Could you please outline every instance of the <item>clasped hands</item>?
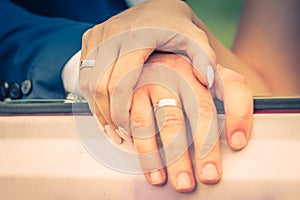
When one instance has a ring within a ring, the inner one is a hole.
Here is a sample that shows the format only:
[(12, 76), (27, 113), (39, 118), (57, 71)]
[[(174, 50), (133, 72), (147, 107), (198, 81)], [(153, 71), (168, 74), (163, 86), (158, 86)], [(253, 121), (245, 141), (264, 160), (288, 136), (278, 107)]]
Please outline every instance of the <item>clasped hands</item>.
[[(155, 17), (150, 26), (142, 27), (135, 24), (137, 18), (133, 18), (132, 11), (139, 12), (146, 19), (150, 8), (156, 9), (157, 1), (153, 0), (135, 7), (124, 12), (103, 23), (87, 31), (84, 35), (81, 60), (95, 60), (94, 66), (84, 66), (80, 71), (80, 86), (89, 104), (90, 108), (109, 137), (119, 144), (124, 141), (133, 142), (140, 160), (141, 167), (148, 182), (153, 185), (162, 185), (169, 179), (174, 189), (180, 192), (191, 192), (196, 186), (196, 176), (202, 182), (208, 184), (217, 183), (220, 179), (222, 174), (220, 145), (216, 110), (214, 105), (213, 98), (217, 98), (223, 101), (226, 115), (225, 126), (228, 145), (234, 150), (239, 150), (245, 147), (250, 135), (253, 109), (251, 92), (244, 77), (235, 72), (216, 64), (217, 59), (209, 44), (206, 34), (186, 20), (191, 17), (185, 4), (178, 1), (173, 9), (181, 9), (173, 17), (177, 15), (183, 24), (190, 23), (189, 32), (174, 25), (165, 18), (155, 25)], [(137, 27), (122, 27), (124, 18), (130, 21)], [(174, 100), (174, 104), (168, 104), (161, 106), (157, 106), (160, 100)], [(192, 145), (194, 149), (194, 161), (193, 165), (189, 150)], [(162, 10), (165, 4), (161, 2), (158, 12)]]

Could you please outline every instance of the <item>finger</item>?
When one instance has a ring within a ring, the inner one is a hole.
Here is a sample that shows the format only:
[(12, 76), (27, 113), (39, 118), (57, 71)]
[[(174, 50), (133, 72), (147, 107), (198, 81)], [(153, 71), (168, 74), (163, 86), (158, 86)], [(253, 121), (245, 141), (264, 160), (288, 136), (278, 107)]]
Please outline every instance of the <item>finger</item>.
[(225, 124), (226, 122), (226, 133), (227, 141), (230, 147), (234, 150), (239, 150), (245, 147), (249, 139), (252, 125), (253, 109), (253, 98), (249, 87), (248, 87), (246, 79), (241, 75), (235, 72), (218, 65), (216, 75), (220, 77), (219, 81), (216, 78), (216, 86), (215, 88), (217, 97), (224, 101), (224, 106), (226, 117)]
[[(85, 95), (86, 98), (89, 104), (89, 106), (91, 110), (96, 116), (102, 130), (107, 132), (110, 137), (111, 138), (118, 144), (122, 144), (122, 139), (118, 134), (116, 131), (116, 128), (112, 122), (110, 118), (105, 118), (104, 114), (103, 116), (103, 111), (110, 109), (102, 105), (101, 99), (103, 101), (108, 100), (104, 98), (100, 99), (98, 97), (97, 87), (96, 85), (95, 87), (95, 82), (91, 82), (90, 78), (91, 76), (94, 72), (94, 68), (90, 67), (85, 67), (87, 68), (82, 68), (79, 75), (80, 85), (82, 91)], [(91, 53), (89, 57), (94, 57), (95, 53)], [(102, 82), (97, 82), (96, 84), (102, 84)], [(109, 71), (105, 71), (105, 73), (109, 73)]]
[[(92, 86), (91, 81), (91, 77), (93, 73), (93, 70), (95, 63), (92, 64), (84, 67), (80, 66), (79, 75), (79, 82), (80, 88), (88, 102), (89, 107), (92, 113), (96, 116), (99, 123), (100, 130), (103, 132), (107, 132), (106, 131), (104, 127), (109, 124), (108, 123), (103, 116), (99, 108), (95, 103), (94, 96), (94, 89)], [(102, 34), (102, 27), (98, 25), (90, 29), (85, 32), (82, 38), (81, 59), (81, 64), (83, 60), (86, 60), (95, 61), (97, 54), (97, 50), (93, 49), (101, 42), (102, 37), (101, 32)], [(113, 139), (119, 142), (120, 139), (113, 134), (109, 134), (116, 137)]]
[(97, 105), (95, 107), (95, 113), (94, 115), (96, 116), (98, 123), (98, 125), (102, 133), (106, 133), (109, 138), (112, 139), (115, 143), (120, 144), (122, 143), (122, 138), (121, 138), (119, 133), (117, 132), (115, 127), (111, 125), (108, 125), (106, 120), (103, 117)]
[(110, 97), (108, 91), (108, 83), (112, 73), (113, 67), (115, 63), (118, 56), (119, 48), (121, 48), (117, 45), (111, 45), (112, 40), (109, 40), (109, 42), (102, 42), (98, 44), (96, 48), (90, 52), (88, 58), (92, 56), (95, 61), (94, 67), (93, 67), (89, 77), (89, 96), (91, 96), (92, 100), (99, 110), (99, 115), (101, 114), (102, 118), (107, 122), (104, 126), (105, 129), (115, 142), (118, 144), (122, 143), (123, 140), (121, 136), (122, 131), (116, 129), (118, 129), (111, 117), (110, 112)]
[(154, 117), (153, 115), (151, 102), (150, 102), (146, 86), (144, 86), (143, 89), (139, 89), (135, 91), (132, 102), (131, 111), (131, 129), (136, 150), (139, 156), (141, 167), (148, 182), (153, 185), (161, 185), (165, 183), (166, 179), (166, 172), (163, 165), (158, 148), (158, 145), (156, 139), (156, 131)]
[(124, 135), (130, 135), (129, 120), (129, 111), (131, 104), (131, 96), (136, 84), (142, 70), (143, 65), (148, 56), (152, 50), (147, 49), (143, 49), (128, 53), (119, 57), (114, 66), (113, 71), (111, 77), (109, 81), (108, 89), (110, 98), (110, 102), (105, 102), (108, 104), (106, 106), (110, 106), (110, 111), (111, 111), (108, 115), (112, 116), (112, 120), (118, 128), (124, 132)]
[[(165, 163), (168, 173), (168, 177), (174, 189), (178, 191), (183, 193), (192, 191), (195, 187), (195, 182), (193, 170), (191, 161), (189, 153), (189, 149), (187, 139), (185, 124), (183, 113), (180, 107), (174, 106), (164, 106), (162, 107), (158, 107), (155, 111), (156, 121), (159, 132), (160, 138), (163, 145), (164, 155), (165, 159)], [(178, 100), (171, 92), (164, 88), (160, 86), (151, 87), (150, 94), (152, 103), (157, 102), (163, 99), (176, 99), (178, 105), (180, 105)]]
[(95, 114), (94, 114), (97, 118), (97, 120), (99, 123), (100, 130), (103, 132), (105, 132), (105, 128), (104, 128), (107, 124), (106, 120), (104, 119), (98, 107), (96, 105), (95, 110)]
[[(136, 29), (122, 33), (110, 39), (115, 42), (112, 45), (120, 46), (119, 52), (116, 64), (114, 65), (108, 85), (108, 91), (111, 98), (115, 93), (118, 98), (113, 99), (116, 103), (113, 104), (110, 98), (110, 107), (117, 107), (116, 112), (119, 114), (109, 113), (104, 113), (105, 116), (111, 114), (112, 118), (116, 125), (123, 128), (128, 131), (129, 127), (128, 123), (129, 119), (128, 112), (128, 107), (130, 107), (130, 102), (126, 101), (131, 94), (140, 74), (142, 66), (154, 49), (170, 52), (181, 53), (183, 52), (187, 54), (193, 62), (197, 69), (195, 74), (202, 83), (211, 87), (213, 80), (213, 72), (216, 58), (211, 48), (209, 47), (207, 38), (204, 32), (199, 29), (193, 24), (190, 32), (180, 33), (172, 30), (159, 28), (150, 28)], [(125, 84), (120, 84), (121, 78), (127, 81), (121, 81)]]
[(91, 28), (86, 31), (85, 32), (82, 37), (82, 41), (81, 56), (81, 61), (87, 58), (90, 54), (103, 40), (103, 32), (104, 22), (103, 24), (99, 24)]
[[(216, 56), (213, 50), (209, 45), (207, 37), (205, 33), (195, 25), (190, 22), (186, 25), (190, 28), (187, 30), (183, 30), (179, 31), (170, 29), (166, 29), (158, 27), (145, 28), (141, 29), (136, 29), (131, 31), (132, 39), (130, 43), (130, 47), (142, 44), (144, 48), (152, 48), (162, 52), (169, 52), (186, 55), (188, 57), (198, 73), (197, 72), (197, 77), (202, 84), (211, 87), (213, 83), (207, 77), (207, 69), (208, 65), (214, 71), (216, 67)], [(142, 40), (137, 40), (143, 42), (133, 42), (142, 36)], [(137, 49), (141, 49), (140, 45), (139, 48), (135, 47)]]
[[(127, 37), (131, 38), (128, 31), (117, 36), (111, 37), (98, 45), (96, 49), (97, 52), (95, 66), (93, 70), (92, 79), (91, 77), (92, 88), (94, 88), (96, 98), (95, 99), (98, 106), (103, 116), (109, 125), (113, 126), (122, 137), (127, 140), (132, 141), (129, 132), (129, 115), (130, 99), (134, 86), (138, 79), (142, 66), (147, 58), (153, 50), (145, 49), (141, 49), (136, 52), (122, 55), (124, 43)], [(127, 53), (126, 49), (131, 47), (129, 44), (127, 47), (125, 43), (126, 48), (123, 52)], [(124, 84), (119, 84), (122, 77)], [(129, 71), (136, 68), (138, 70)]]
[(185, 33), (188, 38), (189, 38), (188, 42), (185, 42), (186, 46), (186, 54), (190, 59), (190, 61), (193, 66), (193, 68), (194, 74), (200, 83), (210, 88), (212, 87), (214, 80), (214, 72), (216, 68), (216, 66), (217, 60), (216, 55), (213, 50), (210, 46), (209, 43), (208, 38), (205, 32), (197, 27), (194, 23), (189, 26), (191, 27), (189, 31)]
[[(92, 113), (95, 113), (95, 104), (93, 96), (93, 90), (91, 87), (91, 78), (90, 78), (93, 73), (93, 70), (95, 63), (89, 63), (88, 65), (84, 66), (82, 66), (82, 61), (84, 60), (88, 60), (95, 61), (96, 55), (96, 51), (92, 51), (88, 57), (85, 57), (81, 54), (82, 59), (80, 63), (81, 63), (79, 67), (79, 84), (81, 92), (83, 93), (87, 101), (88, 101), (89, 107)], [(106, 125), (104, 124), (103, 124), (101, 125)]]
[(89, 104), (89, 107), (92, 113), (95, 113), (94, 108), (94, 102), (91, 94), (89, 90), (89, 81), (90, 83), (89, 77), (91, 73), (92, 69), (88, 68), (83, 68), (85, 69), (80, 70), (79, 75), (79, 84), (81, 92), (83, 93), (85, 97)]
[[(194, 143), (195, 161), (195, 170), (200, 181), (207, 184), (217, 183), (221, 178), (222, 173), (221, 160), (221, 152), (220, 147), (218, 126), (216, 110), (210, 93), (208, 89), (204, 86), (199, 83), (197, 79), (186, 79), (189, 81), (185, 84), (180, 84), (180, 94), (186, 115), (189, 121), (192, 133), (192, 138)], [(186, 65), (190, 65), (187, 62)]]
[[(212, 78), (208, 79), (207, 78), (208, 71), (213, 71), (214, 62), (212, 57), (212, 53), (207, 53), (208, 49), (208, 45), (200, 37), (197, 39), (196, 34), (191, 34), (188, 32), (184, 34), (172, 30), (159, 28), (144, 28), (125, 32), (110, 38), (97, 46), (97, 56), (95, 66), (97, 70), (93, 70), (92, 85), (97, 87), (98, 98), (102, 99), (100, 104), (97, 102), (102, 114), (105, 119), (116, 126), (124, 126), (124, 128), (128, 130), (128, 112), (119, 112), (120, 114), (115, 115), (111, 113), (109, 107), (113, 106), (109, 97), (114, 93), (118, 94), (120, 97), (128, 95), (132, 90), (138, 79), (141, 69), (135, 71), (128, 82), (117, 89), (122, 92), (116, 92), (116, 86), (124, 74), (137, 66), (141, 66), (145, 61), (154, 49), (159, 49), (163, 51), (176, 52), (180, 53), (184, 52), (192, 59), (194, 64), (202, 76), (198, 75), (200, 80), (204, 85), (212, 86)], [(115, 62), (117, 60), (116, 65), (109, 69), (110, 73), (106, 73), (108, 77), (102, 76), (103, 70), (105, 72), (110, 63)], [(129, 54), (130, 60), (125, 58), (128, 62), (121, 62), (123, 61), (118, 57)], [(129, 108), (125, 104), (129, 101), (125, 101), (120, 104), (122, 108)], [(136, 51), (143, 53), (140, 55), (129, 52)], [(196, 33), (200, 29), (195, 28), (191, 32)], [(116, 121), (116, 116), (120, 116), (120, 122)], [(124, 66), (128, 66), (130, 62), (130, 67), (125, 68), (125, 72), (123, 72)], [(97, 84), (99, 81), (103, 84)], [(209, 79), (211, 83), (207, 83)], [(101, 108), (105, 106), (105, 110)]]
[[(216, 183), (220, 181), (222, 175), (222, 171), (220, 141), (220, 136), (218, 128), (217, 114), (214, 108), (213, 100), (209, 98), (211, 103), (204, 103), (202, 100), (199, 106), (200, 113), (199, 111), (199, 121), (198, 126), (199, 128), (195, 136), (194, 140), (195, 158), (195, 162), (197, 175), (200, 181), (206, 184), (212, 184)], [(210, 108), (205, 106), (210, 106)]]
[(107, 89), (105, 92), (105, 85), (110, 75), (111, 71), (111, 66), (109, 69), (105, 71), (102, 77), (97, 83), (96, 89), (93, 96), (94, 100), (96, 103), (98, 114), (99, 115), (105, 120), (107, 124), (104, 126), (105, 130), (108, 134), (117, 144), (121, 144), (123, 142), (123, 138), (117, 133), (121, 133), (117, 130), (118, 128), (112, 120), (110, 114), (109, 100), (110, 101)]
[[(104, 117), (101, 111), (102, 108), (103, 110), (103, 107), (99, 107), (97, 103), (97, 95), (95, 95), (95, 91), (92, 83), (90, 80), (91, 74), (93, 74), (93, 68), (94, 62), (92, 65), (81, 67), (80, 70), (79, 78), (80, 84), (81, 89), (85, 96), (89, 104), (90, 109), (96, 116), (98, 120), (99, 124), (99, 126), (102, 132), (107, 132), (110, 138), (114, 140), (117, 144), (121, 144), (123, 139), (119, 136), (115, 126), (112, 124), (110, 119)], [(96, 51), (92, 51), (88, 57), (90, 61), (91, 60), (94, 61), (96, 56)], [(94, 58), (92, 59), (89, 58)]]
[(213, 50), (209, 45), (207, 36), (204, 32), (191, 22), (187, 22), (187, 26), (190, 28), (187, 30), (183, 30), (180, 32), (174, 30), (158, 28), (150, 28), (146, 30), (144, 34), (146, 38), (152, 38), (159, 32), (157, 39), (155, 48), (160, 51), (165, 52), (172, 52), (178, 54), (187, 56), (187, 60), (192, 63), (196, 76), (201, 83), (206, 86), (211, 87), (213, 83), (213, 76), (211, 75), (211, 71), (214, 71), (216, 67), (216, 56)]

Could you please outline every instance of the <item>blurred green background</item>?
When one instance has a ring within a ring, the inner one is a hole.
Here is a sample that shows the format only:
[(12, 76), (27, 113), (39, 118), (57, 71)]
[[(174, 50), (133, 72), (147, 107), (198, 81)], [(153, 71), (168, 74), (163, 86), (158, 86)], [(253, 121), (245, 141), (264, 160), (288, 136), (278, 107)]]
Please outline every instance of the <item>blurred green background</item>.
[(210, 30), (226, 47), (231, 48), (231, 47), (236, 31), (241, 10), (243, 0), (186, 0), (186, 1), (201, 20), (207, 25)]

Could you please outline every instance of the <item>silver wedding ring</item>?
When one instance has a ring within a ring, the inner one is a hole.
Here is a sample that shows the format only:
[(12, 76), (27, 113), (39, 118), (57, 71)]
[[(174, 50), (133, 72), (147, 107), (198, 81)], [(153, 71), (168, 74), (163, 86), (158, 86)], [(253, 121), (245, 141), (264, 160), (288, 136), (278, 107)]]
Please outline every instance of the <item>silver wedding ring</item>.
[(154, 106), (154, 111), (158, 110), (158, 109), (166, 106), (170, 106), (177, 107), (181, 109), (181, 107), (177, 102), (175, 99), (169, 98), (165, 98), (167, 99), (162, 99), (157, 102)]
[(95, 60), (93, 59), (85, 59), (81, 61), (80, 66), (80, 70), (81, 70), (85, 68), (92, 68), (95, 64)]

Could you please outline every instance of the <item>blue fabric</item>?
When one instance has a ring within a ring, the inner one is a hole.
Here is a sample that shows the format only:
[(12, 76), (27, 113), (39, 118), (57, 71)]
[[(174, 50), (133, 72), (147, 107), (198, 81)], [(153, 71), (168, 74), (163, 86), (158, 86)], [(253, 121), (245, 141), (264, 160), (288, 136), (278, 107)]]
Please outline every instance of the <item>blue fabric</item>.
[(25, 98), (65, 98), (65, 93), (61, 77), (61, 72), (65, 64), (81, 47), (81, 38), (83, 33), (89, 28), (104, 21), (110, 17), (127, 8), (125, 2), (121, 0), (18, 0), (10, 1), (8, 0), (0, 0), (0, 22), (1, 26), (0, 31), (0, 80), (5, 80), (8, 82), (14, 82), (21, 83), (22, 80), (29, 79), (32, 81), (32, 92)]

